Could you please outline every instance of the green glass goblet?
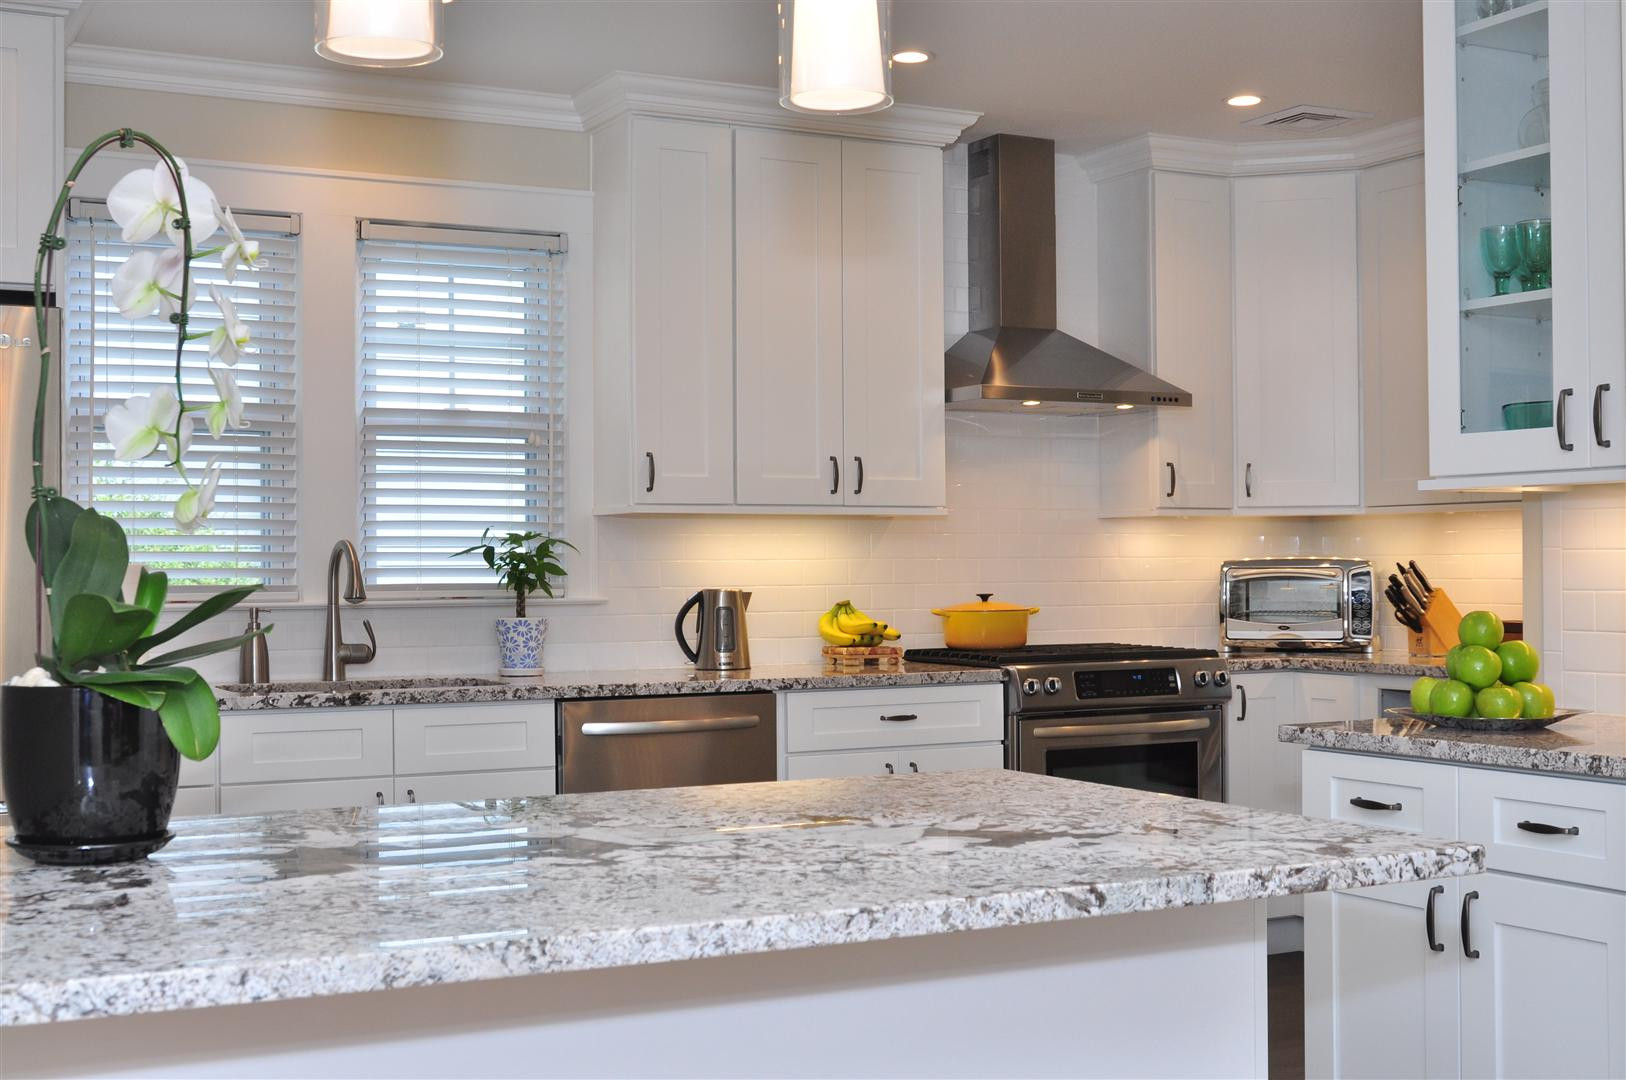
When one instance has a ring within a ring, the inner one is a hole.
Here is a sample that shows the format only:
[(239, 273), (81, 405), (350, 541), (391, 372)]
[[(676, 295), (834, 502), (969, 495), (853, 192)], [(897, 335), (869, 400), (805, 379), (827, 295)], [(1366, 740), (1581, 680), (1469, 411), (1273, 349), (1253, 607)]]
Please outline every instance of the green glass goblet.
[(1552, 224), (1549, 218), (1533, 218), (1517, 222), (1517, 243), (1522, 264), (1529, 272), (1531, 289), (1551, 288)]
[(1515, 227), (1510, 225), (1492, 225), (1481, 228), (1481, 248), (1484, 265), (1493, 278), (1494, 295), (1500, 296), (1510, 293), (1509, 280), (1513, 271), (1519, 267), (1521, 257)]

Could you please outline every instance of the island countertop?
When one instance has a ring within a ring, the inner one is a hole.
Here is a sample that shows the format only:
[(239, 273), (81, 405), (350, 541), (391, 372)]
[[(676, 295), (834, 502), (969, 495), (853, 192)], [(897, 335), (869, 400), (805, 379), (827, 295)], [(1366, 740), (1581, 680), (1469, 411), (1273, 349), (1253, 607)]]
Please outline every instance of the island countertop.
[(1310, 724), (1283, 725), (1277, 734), (1280, 741), (1318, 748), (1555, 774), (1626, 780), (1626, 716), (1585, 712), (1540, 730), (1511, 733), (1488, 733), (1439, 727), (1419, 720), (1392, 717)]
[(545, 797), (478, 804), (413, 805), (174, 821), (175, 841), (147, 861), (89, 870), (37, 867), (7, 849), (0, 859), (0, 909), (8, 914), (0, 952), (0, 1026), (637, 965), (1056, 921), (1476, 873), (1484, 867), (1482, 846), (997, 769)]

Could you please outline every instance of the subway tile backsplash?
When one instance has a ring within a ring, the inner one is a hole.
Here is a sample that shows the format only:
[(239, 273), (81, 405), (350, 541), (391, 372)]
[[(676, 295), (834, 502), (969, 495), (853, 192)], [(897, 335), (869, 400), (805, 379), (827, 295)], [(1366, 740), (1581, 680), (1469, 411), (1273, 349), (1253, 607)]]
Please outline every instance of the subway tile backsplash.
[(1541, 538), (1544, 573), (1542, 596), (1544, 628), (1543, 678), (1553, 684), (1560, 705), (1626, 715), (1626, 485), (1601, 485), (1542, 496)]

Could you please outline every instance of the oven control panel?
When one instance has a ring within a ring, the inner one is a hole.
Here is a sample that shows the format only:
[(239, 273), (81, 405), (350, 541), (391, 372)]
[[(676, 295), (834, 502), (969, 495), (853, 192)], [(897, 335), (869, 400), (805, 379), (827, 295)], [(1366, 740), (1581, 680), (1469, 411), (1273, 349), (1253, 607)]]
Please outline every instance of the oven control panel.
[(1178, 694), (1180, 689), (1178, 671), (1172, 667), (1134, 668), (1109, 670), (1083, 670), (1073, 673), (1077, 697), (1083, 701), (1107, 698), (1153, 697)]
[(1115, 710), (1144, 704), (1165, 707), (1220, 705), (1232, 698), (1231, 679), (1222, 659), (1205, 657), (1168, 660), (1123, 661), (1077, 664), (1023, 665), (1008, 669), (1009, 711), (1014, 714), (1049, 713), (1093, 708)]

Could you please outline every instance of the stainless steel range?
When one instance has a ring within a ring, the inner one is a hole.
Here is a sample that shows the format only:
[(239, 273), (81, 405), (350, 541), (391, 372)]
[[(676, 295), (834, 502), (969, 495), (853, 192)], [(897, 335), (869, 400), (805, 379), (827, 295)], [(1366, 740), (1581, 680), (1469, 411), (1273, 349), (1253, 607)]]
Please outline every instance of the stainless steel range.
[(1216, 650), (1100, 643), (1086, 643), (972, 652), (948, 649), (910, 649), (904, 654), (908, 661), (1002, 668), (1006, 679), (1006, 765), (1010, 769), (1218, 801), (1223, 798), (1223, 716), (1231, 695), (1230, 677)]

